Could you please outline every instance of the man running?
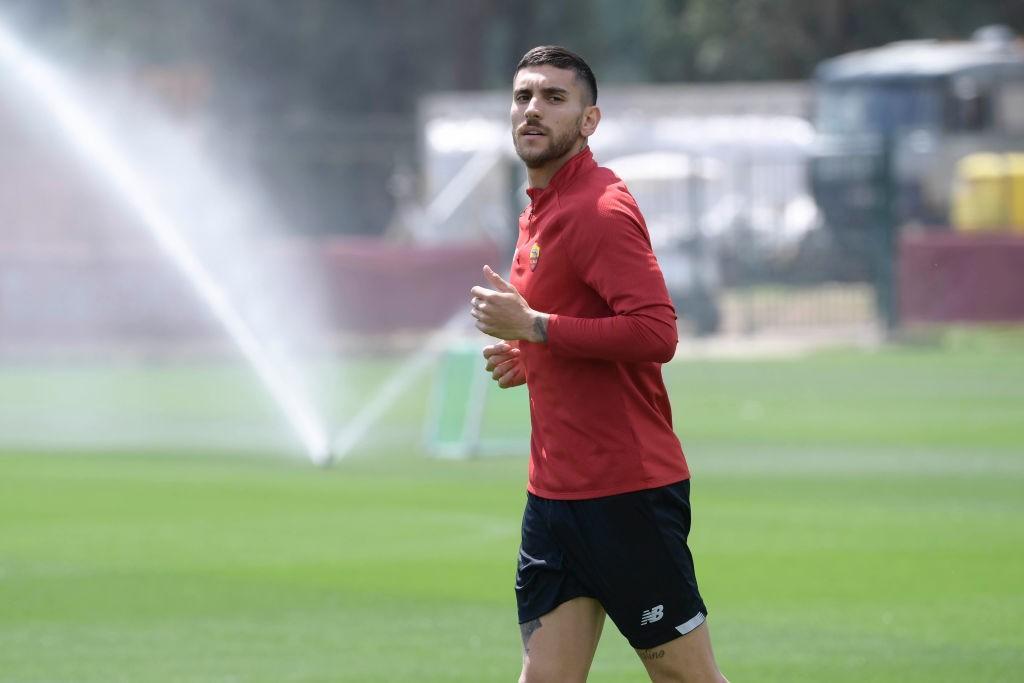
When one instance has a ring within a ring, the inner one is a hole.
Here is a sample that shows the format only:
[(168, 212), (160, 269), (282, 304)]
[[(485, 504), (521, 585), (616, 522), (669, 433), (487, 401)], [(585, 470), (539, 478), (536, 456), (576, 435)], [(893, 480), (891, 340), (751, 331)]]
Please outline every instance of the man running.
[(528, 490), (515, 590), (523, 645), (522, 683), (568, 683), (586, 680), (607, 614), (637, 652), (652, 681), (726, 682), (715, 662), (687, 539), (690, 527), (689, 470), (671, 422), (671, 410), (660, 367), (673, 356), (677, 342), (676, 317), (639, 208), (621, 180), (595, 162), (587, 142), (601, 120), (594, 74), (583, 59), (562, 47), (544, 46), (527, 51), (515, 70), (511, 117), (514, 145), (527, 170), (531, 203), (520, 217), (520, 230), (509, 283), (486, 265), (483, 270), (492, 288), (473, 287), (472, 314), (479, 329), (504, 341), (485, 348), (486, 368), (502, 388), (528, 384), (532, 427)]

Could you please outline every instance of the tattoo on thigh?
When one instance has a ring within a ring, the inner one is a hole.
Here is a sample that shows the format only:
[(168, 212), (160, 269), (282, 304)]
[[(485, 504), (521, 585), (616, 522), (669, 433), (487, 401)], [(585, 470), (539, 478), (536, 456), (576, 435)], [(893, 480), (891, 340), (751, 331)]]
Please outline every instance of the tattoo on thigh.
[(528, 653), (529, 651), (528, 643), (533, 633), (542, 626), (542, 624), (539, 618), (520, 624), (521, 635), (523, 644), (524, 652)]
[(665, 654), (664, 648), (660, 650), (648, 649), (646, 650), (639, 650), (637, 651), (641, 660), (648, 661), (664, 658)]

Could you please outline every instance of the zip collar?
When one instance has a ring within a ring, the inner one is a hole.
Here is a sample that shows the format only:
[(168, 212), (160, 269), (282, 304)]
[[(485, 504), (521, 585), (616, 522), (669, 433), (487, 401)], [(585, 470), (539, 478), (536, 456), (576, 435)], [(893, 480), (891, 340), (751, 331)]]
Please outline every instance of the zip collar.
[(539, 200), (549, 195), (549, 193), (556, 194), (570, 185), (577, 178), (597, 166), (588, 144), (579, 152), (568, 160), (554, 175), (545, 188), (527, 188), (526, 192), (531, 200), (532, 208), (536, 207)]

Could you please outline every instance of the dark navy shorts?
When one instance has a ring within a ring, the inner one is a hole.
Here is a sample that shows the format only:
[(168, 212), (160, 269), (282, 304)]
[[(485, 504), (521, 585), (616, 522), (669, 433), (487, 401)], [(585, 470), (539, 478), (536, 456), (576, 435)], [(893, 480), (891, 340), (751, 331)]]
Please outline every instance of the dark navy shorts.
[(580, 596), (597, 599), (634, 649), (654, 648), (691, 631), (704, 622), (708, 612), (698, 590), (692, 557), (686, 543), (690, 528), (689, 479), (664, 487), (587, 500), (550, 500), (529, 493), (524, 513), (516, 583), (519, 623), (525, 623), (544, 616), (566, 601)]

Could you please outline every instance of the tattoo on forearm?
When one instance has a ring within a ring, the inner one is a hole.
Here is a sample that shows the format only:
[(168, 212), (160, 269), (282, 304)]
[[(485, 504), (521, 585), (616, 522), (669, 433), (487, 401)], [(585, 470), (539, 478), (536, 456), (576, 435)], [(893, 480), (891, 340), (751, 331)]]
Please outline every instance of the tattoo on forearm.
[(536, 333), (542, 343), (546, 343), (548, 340), (547, 324), (548, 320), (546, 316), (539, 316), (534, 319), (533, 327)]
[(523, 644), (524, 652), (529, 653), (529, 641), (533, 633), (542, 626), (542, 624), (539, 618), (538, 618), (525, 623), (520, 624), (521, 635)]
[(659, 659), (665, 657), (665, 653), (664, 649), (655, 651), (654, 649), (649, 649), (647, 650), (638, 650), (638, 653), (641, 660), (647, 661)]

